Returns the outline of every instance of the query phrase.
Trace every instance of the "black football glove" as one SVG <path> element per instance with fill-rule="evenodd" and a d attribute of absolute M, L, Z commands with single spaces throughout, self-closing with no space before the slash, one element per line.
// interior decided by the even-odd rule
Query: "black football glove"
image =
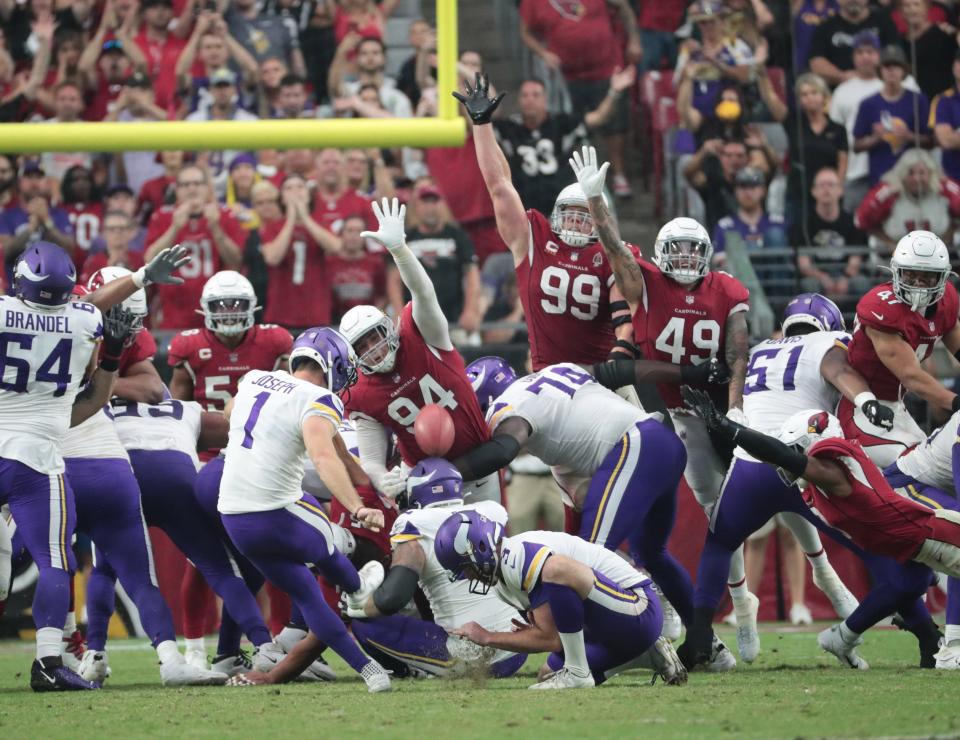
<path fill-rule="evenodd" d="M 726 417 L 719 411 L 710 397 L 705 391 L 691 388 L 685 385 L 681 389 L 682 396 L 687 406 L 698 416 L 703 419 L 709 431 L 718 431 L 722 429 Z"/>
<path fill-rule="evenodd" d="M 132 311 L 125 309 L 119 303 L 110 309 L 103 315 L 103 345 L 99 366 L 107 372 L 115 372 L 119 366 L 119 361 L 126 343 L 139 319 Z"/>
<path fill-rule="evenodd" d="M 681 367 L 681 378 L 683 383 L 694 385 L 724 385 L 730 382 L 730 372 L 726 365 L 714 357 L 707 362 L 696 365 L 686 365 Z"/>
<path fill-rule="evenodd" d="M 875 400 L 869 400 L 862 404 L 861 409 L 869 422 L 886 430 L 892 430 L 894 422 L 894 411 Z"/>
<path fill-rule="evenodd" d="M 143 273 L 144 285 L 155 284 L 165 284 L 178 285 L 184 283 L 184 279 L 172 274 L 192 260 L 191 251 L 178 244 L 161 251 L 143 267 Z"/>
<path fill-rule="evenodd" d="M 451 94 L 462 103 L 474 124 L 479 125 L 490 123 L 493 114 L 506 94 L 502 92 L 494 99 L 488 98 L 489 82 L 488 77 L 477 72 L 475 85 L 472 89 L 469 84 L 465 82 L 465 95 L 455 91 Z"/>

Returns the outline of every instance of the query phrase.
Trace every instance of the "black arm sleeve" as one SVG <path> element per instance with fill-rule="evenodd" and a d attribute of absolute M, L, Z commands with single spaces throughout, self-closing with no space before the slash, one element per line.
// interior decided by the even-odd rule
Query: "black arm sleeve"
<path fill-rule="evenodd" d="M 726 419 L 721 424 L 722 433 L 738 446 L 753 456 L 761 460 L 783 469 L 790 473 L 795 478 L 802 477 L 807 466 L 808 458 L 803 453 L 788 446 L 774 438 Z"/>
<path fill-rule="evenodd" d="M 507 434 L 499 434 L 453 461 L 454 466 L 458 469 L 465 481 L 477 480 L 497 471 L 509 464 L 520 453 L 521 445 L 515 438 Z"/>
<path fill-rule="evenodd" d="M 682 367 L 661 361 L 647 360 L 617 359 L 595 364 L 592 369 L 595 379 L 598 383 L 609 389 L 615 390 L 624 386 L 632 386 L 636 383 L 679 383 L 684 380 Z"/>
<path fill-rule="evenodd" d="M 383 615 L 391 615 L 397 613 L 412 600 L 418 586 L 419 576 L 414 570 L 401 565 L 397 565 L 390 568 L 384 581 L 373 593 L 373 602 L 379 612 Z"/>

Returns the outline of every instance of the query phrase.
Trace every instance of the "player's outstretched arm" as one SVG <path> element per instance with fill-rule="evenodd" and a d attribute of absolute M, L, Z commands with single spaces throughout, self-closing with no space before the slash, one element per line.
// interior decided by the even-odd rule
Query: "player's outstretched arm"
<path fill-rule="evenodd" d="M 126 371 L 124 376 L 116 379 L 113 390 L 113 395 L 127 400 L 152 404 L 160 403 L 164 398 L 164 387 L 163 382 L 152 361 L 145 359 L 132 364 Z"/>
<path fill-rule="evenodd" d="M 95 414 L 109 401 L 116 378 L 125 341 L 130 334 L 136 318 L 130 310 L 116 308 L 103 314 L 103 336 L 102 353 L 95 348 L 87 369 L 88 384 L 75 398 L 71 411 L 71 427 L 79 425 Z"/>
<path fill-rule="evenodd" d="M 738 311 L 727 318 L 726 327 L 725 361 L 730 373 L 728 389 L 728 405 L 730 409 L 742 409 L 743 403 L 743 392 L 747 370 L 749 351 L 749 333 L 746 316 L 746 311 Z"/>
<path fill-rule="evenodd" d="M 642 300 L 644 286 L 641 269 L 635 257 L 622 240 L 618 225 L 603 197 L 604 183 L 609 161 L 598 168 L 596 150 L 591 146 L 584 146 L 581 153 L 575 152 L 569 162 L 587 198 L 590 212 L 596 226 L 601 244 L 610 262 L 618 288 L 629 303 L 636 305 Z"/>
<path fill-rule="evenodd" d="M 478 645 L 515 652 L 529 654 L 561 651 L 562 646 L 549 604 L 545 603 L 528 613 L 531 618 L 530 624 L 517 619 L 511 620 L 515 628 L 510 632 L 490 632 L 474 621 L 467 623 L 458 628 L 448 630 L 450 634 L 467 639 Z"/>
<path fill-rule="evenodd" d="M 708 362 L 697 365 L 681 365 L 653 360 L 616 359 L 595 364 L 592 369 L 596 381 L 608 389 L 615 390 L 621 387 L 638 383 L 662 383 L 698 385 L 727 384 L 731 378 L 728 368 L 715 357 Z"/>
<path fill-rule="evenodd" d="M 960 396 L 947 389 L 935 378 L 923 369 L 915 353 L 908 343 L 896 334 L 883 332 L 866 325 L 865 329 L 879 359 L 894 375 L 906 390 L 914 392 L 929 403 L 954 412 L 960 409 Z"/>
<path fill-rule="evenodd" d="M 498 231 L 501 237 L 508 246 L 516 264 L 526 257 L 529 245 L 529 226 L 523 204 L 513 184 L 508 162 L 498 144 L 491 123 L 491 117 L 506 93 L 501 93 L 493 99 L 489 97 L 489 79 L 477 73 L 474 87 L 465 82 L 465 95 L 455 91 L 452 95 L 462 103 L 473 124 L 473 139 L 479 167 L 493 204 Z"/>
<path fill-rule="evenodd" d="M 91 303 L 104 312 L 133 294 L 139 289 L 152 284 L 182 284 L 184 279 L 173 274 L 190 261 L 189 251 L 178 244 L 160 252 L 144 266 L 132 274 L 107 283 L 97 290 L 84 296 L 81 300 Z"/>
<path fill-rule="evenodd" d="M 385 525 L 382 511 L 365 507 L 351 482 L 349 474 L 340 458 L 333 440 L 334 436 L 338 433 L 332 422 L 318 416 L 310 416 L 303 422 L 302 431 L 307 452 L 322 481 L 331 493 L 361 525 L 373 531 L 379 531 Z"/>
<path fill-rule="evenodd" d="M 466 482 L 483 478 L 505 467 L 518 455 L 532 433 L 532 429 L 527 421 L 519 417 L 510 417 L 498 425 L 491 439 L 472 449 L 452 462 Z"/>
<path fill-rule="evenodd" d="M 861 374 L 850 365 L 845 347 L 836 346 L 830 349 L 823 357 L 820 368 L 821 376 L 830 383 L 857 407 L 861 409 L 870 423 L 888 430 L 892 429 L 894 420 L 894 412 L 889 408 L 879 403 Z"/>
<path fill-rule="evenodd" d="M 396 197 L 390 200 L 384 198 L 380 204 L 373 202 L 372 207 L 379 224 L 376 232 L 363 231 L 361 235 L 373 239 L 384 246 L 390 253 L 396 265 L 401 279 L 411 294 L 413 318 L 425 341 L 432 346 L 442 350 L 453 350 L 448 323 L 439 304 L 433 284 L 422 265 L 406 244 L 404 227 L 405 205 L 401 205 Z"/>

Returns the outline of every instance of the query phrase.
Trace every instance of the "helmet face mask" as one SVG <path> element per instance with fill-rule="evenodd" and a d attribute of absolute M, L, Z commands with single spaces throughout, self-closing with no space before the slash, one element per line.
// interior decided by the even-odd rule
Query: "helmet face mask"
<path fill-rule="evenodd" d="M 358 357 L 358 365 L 362 373 L 366 375 L 391 372 L 394 368 L 400 344 L 399 333 L 390 318 L 375 306 L 357 306 L 346 312 L 341 320 L 339 328 L 340 332 L 352 346 Z"/>
<path fill-rule="evenodd" d="M 594 220 L 590 213 L 587 199 L 578 182 L 565 187 L 558 196 L 550 216 L 550 225 L 552 230 L 565 245 L 574 248 L 581 248 L 596 242 L 599 237 Z"/>
<path fill-rule="evenodd" d="M 115 315 L 123 310 L 129 311 L 135 317 L 131 327 L 131 332 L 124 342 L 125 348 L 133 345 L 137 334 L 143 330 L 143 323 L 148 313 L 148 306 L 146 292 L 142 288 L 137 290 L 120 303 L 110 308 L 107 313 Z M 129 269 L 117 266 L 107 266 L 94 273 L 87 282 L 87 289 L 92 292 L 113 281 L 133 274 Z"/>
<path fill-rule="evenodd" d="M 911 231 L 898 242 L 890 262 L 893 290 L 898 300 L 907 305 L 914 311 L 922 312 L 939 301 L 945 291 L 948 278 L 951 273 L 949 251 L 941 239 L 930 231 Z"/>
<path fill-rule="evenodd" d="M 434 550 L 438 561 L 448 572 L 451 581 L 468 580 L 470 593 L 482 595 L 488 593 L 498 580 L 500 571 L 499 548 L 503 533 L 503 525 L 475 511 L 461 511 L 450 516 L 438 529 L 434 542 Z"/>
<path fill-rule="evenodd" d="M 703 278 L 709 273 L 714 249 L 705 228 L 695 220 L 687 217 L 680 217 L 672 220 L 662 227 L 656 238 L 653 261 L 664 274 L 679 283 L 689 285 Z"/>
<path fill-rule="evenodd" d="M 207 329 L 215 333 L 227 336 L 241 335 L 255 325 L 256 297 L 251 283 L 242 275 L 234 271 L 221 271 L 212 276 L 205 284 L 200 299 L 201 313 L 204 317 L 204 324 Z"/>

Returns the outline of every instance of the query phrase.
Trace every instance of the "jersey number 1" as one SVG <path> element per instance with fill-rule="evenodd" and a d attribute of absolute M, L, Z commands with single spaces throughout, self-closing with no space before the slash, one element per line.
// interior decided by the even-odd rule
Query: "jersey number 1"
<path fill-rule="evenodd" d="M 267 401 L 270 397 L 270 393 L 265 391 L 256 395 L 254 402 L 246 421 L 244 425 L 244 438 L 241 446 L 248 449 L 252 448 L 254 442 L 253 435 L 253 430 L 257 422 L 260 412 Z"/>

